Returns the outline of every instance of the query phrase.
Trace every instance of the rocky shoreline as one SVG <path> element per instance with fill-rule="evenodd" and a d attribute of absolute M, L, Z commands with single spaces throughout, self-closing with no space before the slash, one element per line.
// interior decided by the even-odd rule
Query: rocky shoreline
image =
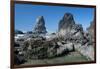
<path fill-rule="evenodd" d="M 39 16 L 37 19 L 36 24 L 34 28 L 33 32 L 23 33 L 20 31 L 15 32 L 17 31 L 14 32 L 16 33 L 15 36 L 19 35 L 18 34 L 18 32 L 22 34 L 24 34 L 18 38 L 18 37 L 15 38 L 14 51 L 15 57 L 14 55 L 14 60 L 15 64 L 20 65 L 20 64 L 24 64 L 24 63 L 29 61 L 27 60 L 42 60 L 52 58 L 56 58 L 61 56 L 63 56 L 61 57 L 66 56 L 70 53 L 74 52 L 78 52 L 84 56 L 85 56 L 88 62 L 88 59 L 92 61 L 94 60 L 94 34 L 93 30 L 94 32 L 94 27 L 92 26 L 94 22 L 91 23 L 90 27 L 89 27 L 87 32 L 84 31 L 82 26 L 81 24 L 77 24 L 75 23 L 73 15 L 70 13 L 65 13 L 62 19 L 59 21 L 58 30 L 56 33 L 53 33 L 48 36 L 48 39 L 47 37 L 47 33 L 45 25 L 45 21 L 43 16 Z M 73 56 L 70 57 L 74 58 Z M 67 63 L 67 60 L 66 61 Z"/>

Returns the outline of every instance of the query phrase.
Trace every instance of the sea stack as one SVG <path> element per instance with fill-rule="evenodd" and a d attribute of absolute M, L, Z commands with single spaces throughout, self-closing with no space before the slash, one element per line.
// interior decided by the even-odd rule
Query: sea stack
<path fill-rule="evenodd" d="M 77 34 L 77 35 L 81 36 L 80 35 L 83 31 L 82 25 L 81 24 L 77 24 L 75 23 L 73 15 L 70 13 L 65 13 L 62 19 L 60 20 L 58 28 L 59 35 L 62 36 L 72 37 L 72 36 Z"/>
<path fill-rule="evenodd" d="M 36 24 L 33 31 L 34 33 L 39 35 L 42 34 L 46 34 L 47 33 L 45 25 L 45 21 L 43 16 L 39 16 L 36 20 Z"/>

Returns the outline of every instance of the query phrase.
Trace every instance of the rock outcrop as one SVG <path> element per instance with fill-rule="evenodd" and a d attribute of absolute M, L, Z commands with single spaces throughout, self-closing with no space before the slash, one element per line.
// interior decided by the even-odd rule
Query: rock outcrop
<path fill-rule="evenodd" d="M 91 40 L 94 41 L 94 35 L 95 31 L 94 33 L 95 24 L 94 26 L 95 22 L 93 20 L 90 24 L 90 25 L 87 29 L 88 33 L 91 37 Z"/>
<path fill-rule="evenodd" d="M 83 29 L 81 24 L 75 24 L 75 22 L 72 14 L 70 13 L 65 13 L 62 19 L 60 20 L 59 25 L 59 32 L 58 30 L 59 34 L 58 32 L 59 36 L 63 36 L 67 38 L 67 37 L 70 38 L 78 38 L 76 37 L 81 38 L 83 38 Z"/>
<path fill-rule="evenodd" d="M 47 33 L 45 25 L 45 22 L 43 16 L 39 16 L 37 19 L 35 27 L 33 32 L 30 31 L 26 33 L 27 34 L 22 37 L 24 38 L 19 38 L 15 43 L 14 48 L 15 46 L 15 52 L 18 52 L 15 55 L 15 60 L 19 60 L 14 62 L 16 62 L 16 64 L 20 64 L 29 59 L 44 59 L 51 58 L 55 57 L 62 56 L 69 54 L 71 52 L 79 52 L 84 56 L 90 60 L 94 60 L 94 44 L 92 39 L 95 39 L 93 38 L 94 36 L 94 22 L 92 22 L 90 26 L 87 30 L 89 31 L 87 32 L 86 33 L 83 29 L 81 24 L 77 24 L 75 23 L 73 15 L 70 13 L 65 13 L 63 17 L 60 21 L 59 23 L 58 32 L 56 33 L 51 33 L 53 34 L 46 36 L 48 35 L 44 36 L 37 36 L 42 34 L 43 34 L 43 35 Z"/>
<path fill-rule="evenodd" d="M 65 40 L 65 41 L 68 45 L 68 43 L 73 43 L 74 45 L 75 50 L 79 51 L 81 54 L 92 60 L 94 60 L 94 46 L 93 48 L 94 44 L 93 42 L 94 40 L 94 22 L 91 22 L 91 24 L 89 28 L 88 29 L 87 28 L 88 32 L 87 34 L 83 29 L 81 24 L 76 24 L 74 20 L 73 15 L 70 13 L 65 13 L 63 17 L 60 21 L 59 24 L 59 28 L 58 35 L 60 39 Z"/>
<path fill-rule="evenodd" d="M 48 40 L 41 38 L 43 37 L 38 37 L 40 38 L 35 38 L 37 39 L 33 38 L 29 40 L 26 40 L 24 43 L 23 47 L 23 51 L 27 52 L 26 53 L 27 60 L 28 59 L 40 59 L 51 58 L 56 57 L 60 55 L 64 55 L 69 53 L 70 51 L 74 51 L 73 45 L 71 43 L 67 44 L 62 44 L 62 42 L 58 42 L 58 40 L 54 39 L 53 39 L 49 41 L 46 41 Z"/>
<path fill-rule="evenodd" d="M 36 34 L 46 34 L 47 33 L 45 25 L 45 21 L 43 17 L 44 16 L 39 16 L 36 21 L 36 24 L 33 32 Z"/>
<path fill-rule="evenodd" d="M 71 28 L 75 23 L 73 16 L 71 13 L 65 13 L 62 19 L 60 20 L 59 25 L 59 31 L 62 29 Z"/>

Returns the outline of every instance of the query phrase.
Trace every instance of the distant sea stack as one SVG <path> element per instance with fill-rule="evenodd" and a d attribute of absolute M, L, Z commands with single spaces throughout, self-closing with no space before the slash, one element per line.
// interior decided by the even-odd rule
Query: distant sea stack
<path fill-rule="evenodd" d="M 33 31 L 35 34 L 46 34 L 47 33 L 45 25 L 45 21 L 43 16 L 39 16 L 36 21 L 36 24 Z"/>
<path fill-rule="evenodd" d="M 60 36 L 65 36 L 69 37 L 76 36 L 81 36 L 83 32 L 83 29 L 81 24 L 75 24 L 74 18 L 72 14 L 70 13 L 65 13 L 62 19 L 60 20 L 58 30 Z"/>
<path fill-rule="evenodd" d="M 23 32 L 19 30 L 15 30 L 15 34 L 25 34 Z"/>

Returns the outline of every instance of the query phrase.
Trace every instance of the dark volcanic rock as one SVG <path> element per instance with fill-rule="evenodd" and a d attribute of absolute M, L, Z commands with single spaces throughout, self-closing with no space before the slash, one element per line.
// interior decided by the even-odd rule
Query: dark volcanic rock
<path fill-rule="evenodd" d="M 25 54 L 20 53 L 20 51 L 16 50 L 14 50 L 14 64 L 17 65 L 24 64 L 22 63 L 26 62 L 24 55 Z"/>
<path fill-rule="evenodd" d="M 46 34 L 47 33 L 45 25 L 45 22 L 43 16 L 39 16 L 36 21 L 36 24 L 33 32 L 36 34 Z"/>

